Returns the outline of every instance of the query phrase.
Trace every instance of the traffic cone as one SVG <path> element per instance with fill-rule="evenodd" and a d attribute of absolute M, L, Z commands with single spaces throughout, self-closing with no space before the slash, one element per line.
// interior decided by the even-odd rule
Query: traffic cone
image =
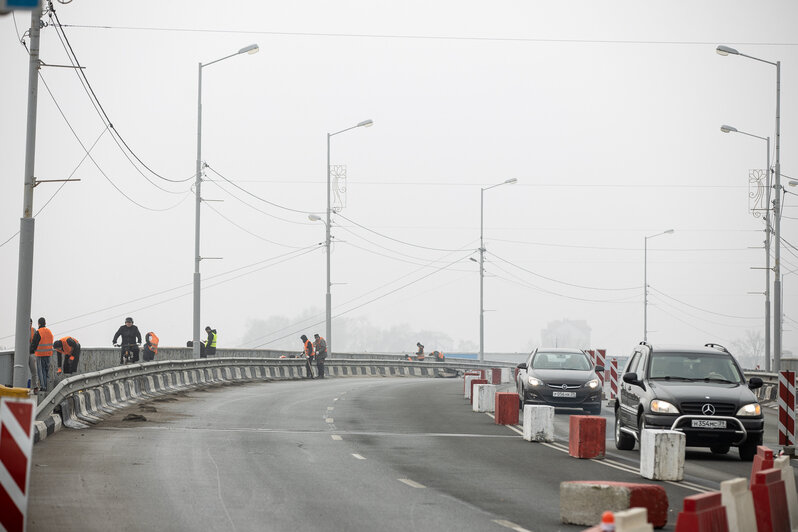
<path fill-rule="evenodd" d="M 616 529 L 615 525 L 614 514 L 610 511 L 605 511 L 602 515 L 600 529 L 603 532 L 614 532 Z"/>

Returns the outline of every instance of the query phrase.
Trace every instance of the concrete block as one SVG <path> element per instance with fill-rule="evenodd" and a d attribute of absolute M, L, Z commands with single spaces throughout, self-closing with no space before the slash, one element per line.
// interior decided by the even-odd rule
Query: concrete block
<path fill-rule="evenodd" d="M 518 423 L 519 419 L 519 402 L 518 395 L 513 392 L 497 392 L 495 395 L 495 424 L 509 424 L 514 425 Z"/>
<path fill-rule="evenodd" d="M 474 387 L 472 406 L 472 410 L 475 412 L 495 412 L 495 394 L 500 386 L 492 384 L 479 384 Z"/>
<path fill-rule="evenodd" d="M 643 429 L 640 445 L 640 473 L 642 477 L 653 480 L 682 481 L 684 476 L 685 444 L 687 439 L 684 433 L 676 431 Z"/>
<path fill-rule="evenodd" d="M 781 470 L 772 468 L 757 472 L 752 480 L 751 491 L 753 498 L 758 532 L 790 532 L 789 513 L 784 486 L 781 476 Z"/>
<path fill-rule="evenodd" d="M 599 416 L 571 415 L 569 421 L 569 455 L 578 458 L 592 459 L 593 458 L 604 458 L 606 451 L 606 418 Z"/>
<path fill-rule="evenodd" d="M 582 525 L 593 525 L 600 522 L 603 511 L 611 511 L 615 513 L 616 523 L 616 532 L 620 530 L 617 512 L 632 509 L 644 509 L 642 522 L 647 523 L 649 518 L 654 527 L 661 528 L 667 523 L 668 501 L 665 489 L 661 486 L 650 484 L 603 481 L 566 481 L 560 483 L 560 516 L 563 523 Z M 638 518 L 630 518 L 634 523 Z"/>
<path fill-rule="evenodd" d="M 729 532 L 726 508 L 722 504 L 722 497 L 720 492 L 709 492 L 688 496 L 683 500 L 683 510 L 678 514 L 675 531 L 680 532 Z"/>
<path fill-rule="evenodd" d="M 633 508 L 625 511 L 619 512 L 614 515 L 616 528 L 616 532 L 653 532 L 653 525 L 648 520 L 647 513 L 645 508 Z"/>
<path fill-rule="evenodd" d="M 490 383 L 493 384 L 501 384 L 501 377 L 502 369 L 500 368 L 491 368 L 490 373 Z"/>
<path fill-rule="evenodd" d="M 772 450 L 764 445 L 757 446 L 757 452 L 753 459 L 751 473 L 749 479 L 752 482 L 757 472 L 767 469 L 773 468 L 774 464 L 774 454 Z"/>
<path fill-rule="evenodd" d="M 488 384 L 488 383 L 487 379 L 479 378 L 481 379 L 475 379 L 471 380 L 470 384 L 471 388 L 469 400 L 473 406 L 474 398 L 474 389 L 476 385 L 484 384 Z"/>
<path fill-rule="evenodd" d="M 501 383 L 510 383 L 514 381 L 511 378 L 511 372 L 512 368 L 501 368 Z"/>
<path fill-rule="evenodd" d="M 472 381 L 480 378 L 480 375 L 475 375 L 464 375 L 464 398 L 470 400 L 472 391 L 471 386 Z"/>
<path fill-rule="evenodd" d="M 798 529 L 798 494 L 796 490 L 796 484 L 794 470 L 790 463 L 790 456 L 782 456 L 774 460 L 774 468 L 781 470 L 781 477 L 785 484 L 785 490 L 790 518 L 792 531 Z"/>
<path fill-rule="evenodd" d="M 722 504 L 726 507 L 729 531 L 732 532 L 740 532 L 755 531 L 757 528 L 756 519 L 752 495 L 748 488 L 748 482 L 746 478 L 741 477 L 720 482 Z"/>
<path fill-rule="evenodd" d="M 554 418 L 555 408 L 551 406 L 539 405 L 524 405 L 523 412 L 523 439 L 527 441 L 550 442 L 554 442 Z"/>

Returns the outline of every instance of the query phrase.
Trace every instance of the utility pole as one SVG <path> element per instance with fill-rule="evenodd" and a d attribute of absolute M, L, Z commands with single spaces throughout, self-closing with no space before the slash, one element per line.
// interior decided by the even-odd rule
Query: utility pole
<path fill-rule="evenodd" d="M 40 66 L 39 53 L 42 9 L 39 7 L 32 10 L 31 15 L 29 58 L 29 77 L 27 115 L 26 150 L 24 176 L 23 214 L 20 222 L 20 237 L 18 271 L 16 322 L 15 333 L 15 348 L 12 384 L 16 387 L 25 387 L 29 355 L 33 264 L 35 221 L 33 217 L 33 190 L 36 184 L 34 173 L 37 113 L 38 74 Z"/>

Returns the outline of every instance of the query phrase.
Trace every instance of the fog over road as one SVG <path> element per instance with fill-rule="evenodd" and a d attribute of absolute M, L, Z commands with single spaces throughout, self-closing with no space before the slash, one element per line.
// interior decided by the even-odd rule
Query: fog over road
<path fill-rule="evenodd" d="M 532 531 L 581 530 L 585 527 L 561 525 L 559 517 L 559 483 L 564 480 L 593 480 L 646 481 L 636 474 L 638 451 L 616 452 L 608 429 L 607 460 L 578 460 L 567 455 L 568 411 L 557 412 L 555 444 L 537 444 L 524 441 L 513 427 L 497 426 L 489 415 L 473 413 L 462 395 L 461 379 L 387 378 L 349 378 L 310 381 L 284 381 L 212 388 L 162 398 L 128 408 L 89 430 L 63 430 L 34 446 L 28 530 L 213 530 L 389 530 L 528 530 Z M 683 483 L 663 483 L 670 501 L 668 529 L 672 530 L 684 496 L 717 488 L 721 480 L 750 474 L 751 463 L 739 462 L 735 451 L 721 457 L 690 449 Z M 768 411 L 766 444 L 773 445 L 774 415 Z M 146 416 L 146 421 L 122 421 L 130 413 Z M 612 428 L 612 413 L 604 410 Z"/>

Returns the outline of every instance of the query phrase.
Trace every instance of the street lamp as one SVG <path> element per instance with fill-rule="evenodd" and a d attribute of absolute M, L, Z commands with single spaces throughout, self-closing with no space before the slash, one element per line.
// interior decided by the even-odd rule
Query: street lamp
<path fill-rule="evenodd" d="M 733 48 L 720 44 L 715 50 L 721 56 L 737 55 L 771 65 L 776 67 L 776 122 L 775 145 L 775 162 L 774 167 L 775 181 L 774 185 L 775 191 L 775 197 L 773 202 L 775 247 L 774 258 L 774 312 L 775 316 L 774 325 L 774 371 L 780 371 L 780 366 L 782 347 L 782 297 L 781 293 L 780 232 L 781 219 L 780 206 L 781 197 L 780 168 L 780 61 L 772 62 L 744 54 Z"/>
<path fill-rule="evenodd" d="M 647 341 L 647 297 L 648 293 L 647 276 L 647 241 L 652 238 L 666 234 L 671 234 L 675 231 L 672 229 L 668 229 L 668 230 L 652 235 L 644 237 L 644 333 L 643 342 Z"/>
<path fill-rule="evenodd" d="M 330 139 L 334 136 L 359 127 L 371 127 L 373 124 L 373 120 L 369 119 L 360 122 L 355 125 L 333 133 L 327 133 L 327 199 L 326 222 L 326 282 L 327 286 L 326 297 L 326 332 L 327 352 L 332 354 L 331 329 L 331 260 L 330 256 L 331 236 L 330 228 L 331 220 L 331 177 L 330 154 Z M 314 221 L 321 220 L 317 215 L 309 215 L 309 218 Z"/>
<path fill-rule="evenodd" d="M 722 125 L 720 129 L 725 133 L 739 133 L 751 137 L 766 141 L 767 158 L 766 175 L 766 213 L 765 217 L 766 227 L 766 238 L 765 242 L 766 260 L 766 265 L 765 269 L 766 275 L 765 305 L 765 371 L 770 371 L 771 344 L 771 324 L 770 287 L 770 274 L 771 270 L 770 261 L 771 232 L 770 219 L 771 186 L 770 181 L 770 137 L 763 137 L 742 131 L 727 125 Z"/>
<path fill-rule="evenodd" d="M 513 184 L 517 182 L 517 178 L 511 178 L 497 184 L 485 188 L 481 188 L 480 201 L 480 259 L 479 261 L 480 267 L 480 341 L 479 362 L 484 361 L 484 254 L 485 250 L 483 238 L 484 204 L 484 191 L 506 184 Z"/>
<path fill-rule="evenodd" d="M 252 44 L 241 49 L 237 52 L 204 64 L 200 62 L 198 66 L 198 107 L 197 130 L 197 150 L 195 192 L 195 263 L 193 281 L 193 358 L 198 359 L 200 355 L 200 279 L 201 279 L 199 266 L 202 259 L 200 255 L 200 216 L 202 171 L 201 154 L 202 104 L 202 68 L 234 56 L 246 53 L 250 55 L 259 52 L 258 44 Z"/>

